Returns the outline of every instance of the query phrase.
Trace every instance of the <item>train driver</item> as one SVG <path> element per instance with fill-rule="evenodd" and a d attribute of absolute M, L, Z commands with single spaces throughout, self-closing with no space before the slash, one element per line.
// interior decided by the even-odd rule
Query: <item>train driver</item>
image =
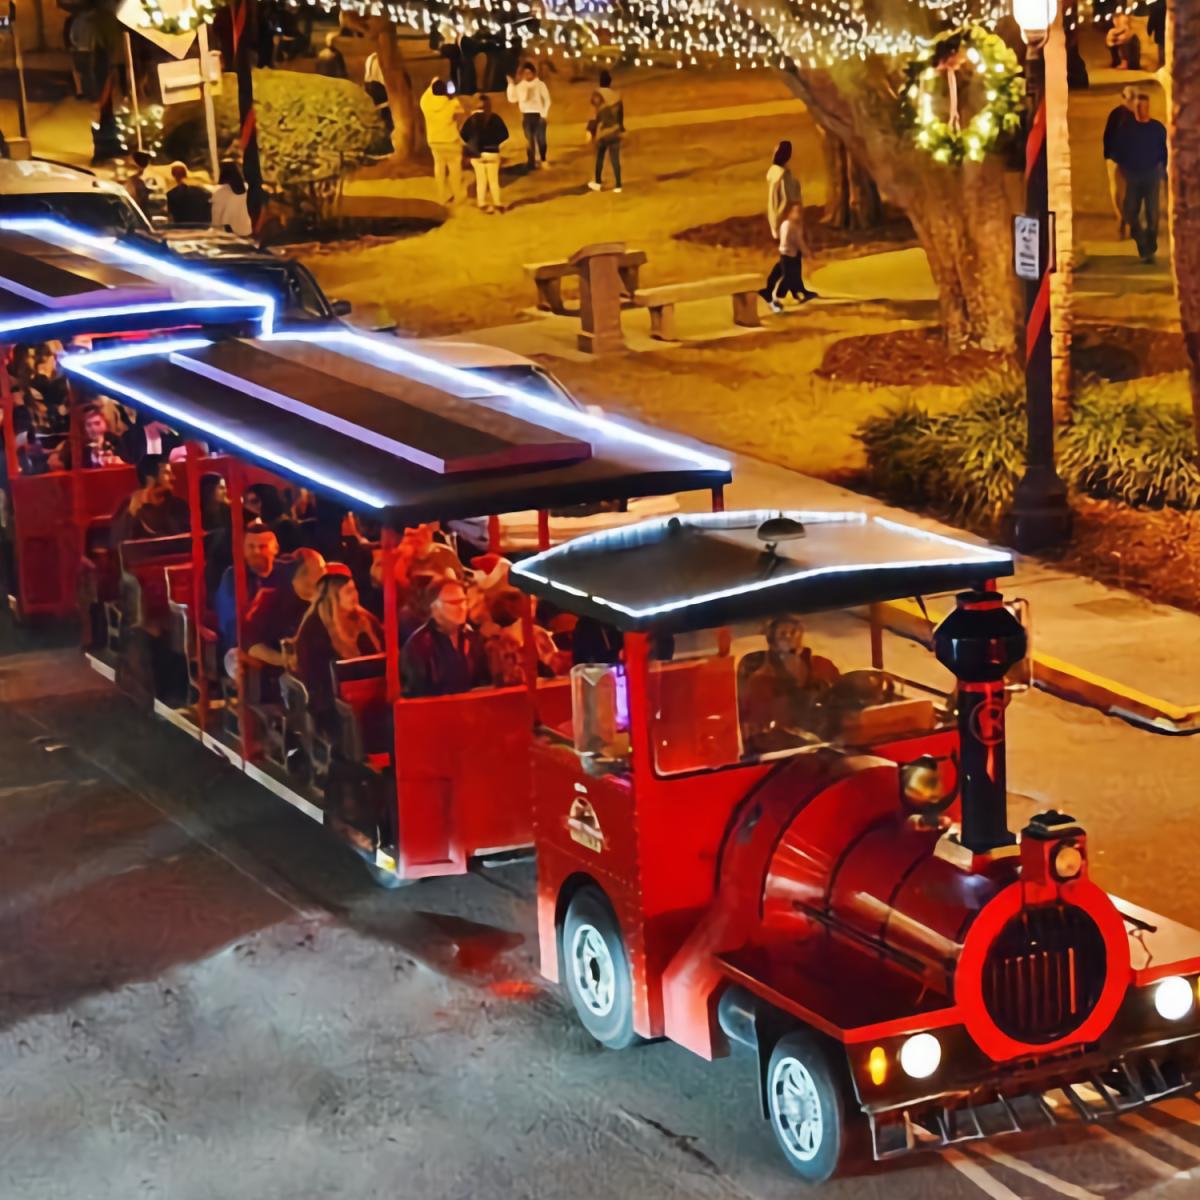
<path fill-rule="evenodd" d="M 814 654 L 804 643 L 804 625 L 798 617 L 788 615 L 771 619 L 766 630 L 767 651 L 745 657 L 739 671 L 738 706 L 744 748 L 747 754 L 758 754 L 792 748 L 824 739 L 828 722 L 827 700 L 841 673 L 831 660 Z"/>

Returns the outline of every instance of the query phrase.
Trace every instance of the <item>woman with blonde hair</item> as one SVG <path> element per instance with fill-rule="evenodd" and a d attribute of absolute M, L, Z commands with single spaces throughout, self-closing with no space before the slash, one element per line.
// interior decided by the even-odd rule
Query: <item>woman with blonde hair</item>
<path fill-rule="evenodd" d="M 335 715 L 334 693 L 331 668 L 335 661 L 383 652 L 384 634 L 380 621 L 360 604 L 358 591 L 348 567 L 340 563 L 330 563 L 319 582 L 315 599 L 301 623 L 295 642 L 295 674 L 308 690 L 310 710 L 319 723 L 331 722 Z"/>

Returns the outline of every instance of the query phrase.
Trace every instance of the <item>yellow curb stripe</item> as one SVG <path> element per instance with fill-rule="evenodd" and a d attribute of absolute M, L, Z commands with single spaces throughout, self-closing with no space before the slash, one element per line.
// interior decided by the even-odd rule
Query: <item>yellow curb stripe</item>
<path fill-rule="evenodd" d="M 1161 719 L 1182 726 L 1194 724 L 1200 715 L 1200 705 L 1181 706 L 1120 683 L 1057 657 L 1035 650 L 1032 656 L 1035 685 L 1062 697 L 1102 709 L 1121 708 L 1151 720 Z M 896 600 L 880 605 L 886 624 L 896 632 L 928 645 L 929 623 L 918 604 L 907 600 Z M 943 615 L 930 608 L 928 617 L 935 622 Z"/>

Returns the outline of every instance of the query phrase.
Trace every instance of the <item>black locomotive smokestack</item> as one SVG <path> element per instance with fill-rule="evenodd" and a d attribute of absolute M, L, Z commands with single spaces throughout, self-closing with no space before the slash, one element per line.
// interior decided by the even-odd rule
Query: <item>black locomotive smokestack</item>
<path fill-rule="evenodd" d="M 958 718 L 962 806 L 962 843 L 974 853 L 984 853 L 1016 842 L 1007 825 L 1006 756 L 1004 700 L 1004 678 L 1009 669 L 1025 656 L 1027 642 L 1024 627 L 1004 606 L 999 592 L 973 591 L 958 595 L 956 609 L 936 629 L 933 640 L 936 657 L 958 680 Z"/>

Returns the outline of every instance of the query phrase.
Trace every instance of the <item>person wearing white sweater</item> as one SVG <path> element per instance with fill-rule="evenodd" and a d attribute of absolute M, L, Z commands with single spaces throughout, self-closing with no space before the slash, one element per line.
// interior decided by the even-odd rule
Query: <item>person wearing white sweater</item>
<path fill-rule="evenodd" d="M 508 77 L 507 98 L 510 103 L 517 104 L 522 116 L 522 123 L 527 145 L 527 161 L 530 169 L 547 166 L 547 118 L 551 103 L 550 93 L 545 83 L 538 76 L 533 62 L 525 62 L 520 69 L 518 78 Z"/>

